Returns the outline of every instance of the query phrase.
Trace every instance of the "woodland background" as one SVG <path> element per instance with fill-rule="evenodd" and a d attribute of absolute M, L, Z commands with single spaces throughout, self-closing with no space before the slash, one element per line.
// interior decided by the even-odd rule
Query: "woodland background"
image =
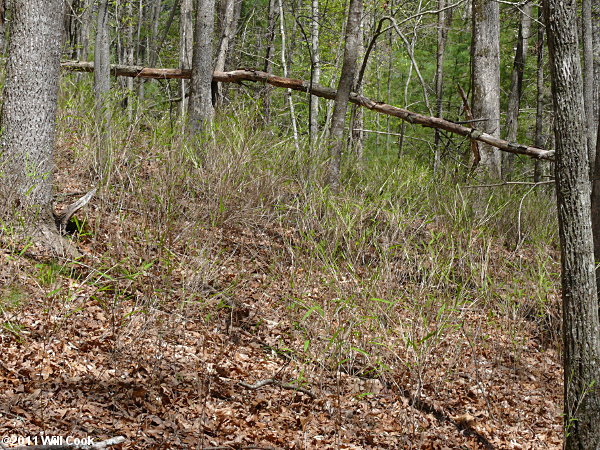
<path fill-rule="evenodd" d="M 63 69 L 60 77 L 53 196 L 59 211 L 93 189 L 93 195 L 62 230 L 81 255 L 57 258 L 32 244 L 8 218 L 0 221 L 0 349 L 0 436 L 62 435 L 104 439 L 123 436 L 122 448 L 561 448 L 563 439 L 563 387 L 560 294 L 560 248 L 552 161 L 502 153 L 479 142 L 351 105 L 334 132 L 336 102 L 262 83 L 205 83 L 203 115 L 196 121 L 189 79 L 108 78 L 108 65 L 191 69 L 195 51 L 208 71 L 258 70 L 338 89 L 346 63 L 349 18 L 358 7 L 354 70 L 350 71 L 351 91 L 379 102 L 483 130 L 507 141 L 550 151 L 556 147 L 548 54 L 541 6 L 534 2 L 425 1 L 250 0 L 67 0 L 64 4 L 62 61 L 95 61 L 95 75 Z M 600 75 L 600 5 L 574 5 L 577 9 L 584 77 L 586 139 L 595 143 Z M 499 14 L 485 12 L 485 23 L 498 25 L 498 39 L 483 43 L 480 75 L 495 57 L 498 71 L 478 83 L 498 94 L 494 99 L 476 89 L 474 40 L 494 35 L 477 29 L 476 13 L 494 4 Z M 12 17 L 10 0 L 2 7 L 3 54 L 7 52 Z M 194 23 L 202 18 L 215 29 L 194 42 Z M 331 169 L 338 144 L 339 170 Z"/>

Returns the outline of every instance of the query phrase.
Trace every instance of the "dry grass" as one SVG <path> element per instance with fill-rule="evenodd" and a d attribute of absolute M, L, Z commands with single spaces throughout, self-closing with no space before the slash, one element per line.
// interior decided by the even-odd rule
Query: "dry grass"
<path fill-rule="evenodd" d="M 247 125 L 256 122 L 247 110 L 234 117 L 219 117 L 213 135 L 197 143 L 184 138 L 179 121 L 143 117 L 132 124 L 115 122 L 111 138 L 113 161 L 109 182 L 79 217 L 74 238 L 87 255 L 80 261 L 54 265 L 41 262 L 25 279 L 36 286 L 21 289 L 25 269 L 14 248 L 8 252 L 12 262 L 2 271 L 7 299 L 18 297 L 17 306 L 3 306 L 5 324 L 4 351 L 12 351 L 15 342 L 37 340 L 25 331 L 31 326 L 30 291 L 48 293 L 43 307 L 51 314 L 43 334 L 49 342 L 71 331 L 79 310 L 109 329 L 99 353 L 125 368 L 130 361 L 150 372 L 144 383 L 160 390 L 171 363 L 180 373 L 197 372 L 189 386 L 200 386 L 197 397 L 181 410 L 192 415 L 194 403 L 207 420 L 203 438 L 215 443 L 229 442 L 229 434 L 210 421 L 219 416 L 218 399 L 242 394 L 215 392 L 205 385 L 235 379 L 248 382 L 275 377 L 306 386 L 322 399 L 299 415 L 307 448 L 345 443 L 374 449 L 395 442 L 417 442 L 430 446 L 441 434 L 450 433 L 453 445 L 507 445 L 511 440 L 536 447 L 542 433 L 548 445 L 558 442 L 560 399 L 556 241 L 552 199 L 545 192 L 527 193 L 527 188 L 499 188 L 477 212 L 471 205 L 480 200 L 481 192 L 435 178 L 408 159 L 394 167 L 378 167 L 376 160 L 363 169 L 348 168 L 348 184 L 337 194 L 319 185 L 319 163 L 295 152 L 293 144 L 271 129 Z M 84 191 L 94 184 L 94 130 L 90 117 L 66 104 L 62 114 L 57 187 L 61 194 Z M 366 436 L 356 413 L 382 423 L 381 437 Z M 278 434 L 291 437 L 276 445 L 301 448 L 296 426 Z M 532 405 L 511 405 L 528 391 Z M 201 349 L 192 350 L 189 336 L 196 336 Z M 127 433 L 128 427 L 114 426 L 113 433 Z M 1 238 L 8 243 L 10 231 L 5 227 Z M 537 413 L 544 417 L 536 422 L 526 418 Z M 319 426 L 329 429 L 320 442 Z M 240 360 L 238 354 L 251 355 L 252 361 Z M 556 375 L 550 379 L 542 377 L 549 369 Z"/>

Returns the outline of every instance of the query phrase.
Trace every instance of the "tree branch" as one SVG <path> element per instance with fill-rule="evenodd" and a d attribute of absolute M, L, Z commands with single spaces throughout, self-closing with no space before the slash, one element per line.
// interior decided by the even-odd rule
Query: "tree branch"
<path fill-rule="evenodd" d="M 524 144 L 512 143 L 489 134 L 475 128 L 469 128 L 454 122 L 417 113 L 373 100 L 364 96 L 353 93 L 350 97 L 350 102 L 359 105 L 376 112 L 401 119 L 420 126 L 440 129 L 491 145 L 505 152 L 529 156 L 537 159 L 554 160 L 554 151 L 538 148 Z M 240 69 L 228 72 L 214 72 L 213 81 L 238 83 L 242 81 L 250 81 L 267 83 L 274 86 L 309 93 L 313 95 L 331 100 L 335 99 L 336 93 L 335 89 L 313 84 L 307 81 L 281 77 L 258 70 L 248 69 Z M 167 79 L 171 78 L 180 79 L 186 79 L 191 77 L 191 70 L 177 69 L 147 68 L 140 66 L 111 65 L 111 74 L 118 76 L 124 76 L 144 78 Z M 78 62 L 71 61 L 62 63 L 62 67 L 68 70 L 84 72 L 93 72 L 95 66 L 90 62 Z"/>

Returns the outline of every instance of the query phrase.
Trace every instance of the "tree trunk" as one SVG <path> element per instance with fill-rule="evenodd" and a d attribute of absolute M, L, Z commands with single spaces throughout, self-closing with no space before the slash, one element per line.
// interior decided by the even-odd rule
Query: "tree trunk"
<path fill-rule="evenodd" d="M 584 65 L 583 74 L 583 90 L 585 111 L 587 126 L 587 140 L 589 159 L 591 165 L 589 170 L 593 170 L 595 158 L 596 132 L 596 122 L 594 114 L 594 105 L 597 99 L 594 93 L 594 58 L 592 20 L 592 0 L 582 0 L 582 13 L 581 17 L 582 29 L 583 51 L 583 61 Z"/>
<path fill-rule="evenodd" d="M 536 107 L 535 138 L 534 145 L 540 148 L 544 146 L 544 59 L 544 39 L 543 14 L 543 9 L 540 5 L 538 8 L 538 23 L 537 62 L 537 84 Z M 534 168 L 534 182 L 541 182 L 544 175 L 544 164 L 542 160 L 536 160 Z"/>
<path fill-rule="evenodd" d="M 443 114 L 443 66 L 445 50 L 448 32 L 452 19 L 452 10 L 445 10 L 446 4 L 446 0 L 438 0 L 438 20 L 437 41 L 436 64 L 435 82 L 436 104 L 436 109 L 435 113 L 437 117 L 442 118 Z M 441 155 L 442 147 L 440 131 L 436 129 L 434 139 L 435 150 L 434 159 L 434 174 L 438 173 L 441 163 Z"/>
<path fill-rule="evenodd" d="M 181 0 L 180 13 L 180 33 L 179 56 L 179 67 L 183 69 L 190 69 L 192 65 L 193 39 L 193 7 L 192 0 Z M 184 115 L 187 113 L 188 101 L 188 81 L 183 79 L 180 81 L 181 99 L 181 114 Z"/>
<path fill-rule="evenodd" d="M 7 44 L 6 21 L 6 0 L 0 0 L 0 54 L 4 55 L 6 54 Z"/>
<path fill-rule="evenodd" d="M 152 6 L 150 12 L 150 34 L 148 40 L 148 45 L 149 65 L 153 67 L 155 66 L 158 59 L 158 29 L 162 4 L 162 0 L 152 0 Z"/>
<path fill-rule="evenodd" d="M 284 77 L 287 77 L 288 69 L 286 55 L 286 44 L 285 21 L 283 5 L 282 0 L 278 0 L 278 4 L 280 16 L 281 49 L 281 60 Z M 291 123 L 295 146 L 298 151 L 299 149 L 299 144 L 298 131 L 295 110 L 291 89 L 287 89 L 286 92 L 289 106 Z"/>
<path fill-rule="evenodd" d="M 475 119 L 481 119 L 479 128 L 492 135 L 500 136 L 500 73 L 499 66 L 500 62 L 499 45 L 500 40 L 499 27 L 499 5 L 497 1 L 481 0 L 472 0 L 472 9 L 472 111 Z M 501 156 L 499 152 L 487 145 L 480 145 L 481 162 L 480 166 L 490 178 L 501 178 Z"/>
<path fill-rule="evenodd" d="M 109 172 L 110 158 L 110 140 L 106 135 L 110 129 L 110 112 L 108 102 L 108 95 L 110 91 L 110 46 L 108 31 L 108 0 L 102 0 L 99 6 L 97 19 L 96 40 L 94 55 L 94 87 L 95 109 L 97 129 L 99 133 L 96 151 L 96 156 L 97 172 L 104 181 Z"/>
<path fill-rule="evenodd" d="M 264 62 L 264 71 L 268 73 L 272 72 L 273 59 L 274 55 L 275 20 L 276 0 L 269 0 L 268 20 L 267 41 Z M 272 86 L 266 85 L 263 91 L 263 112 L 265 124 L 269 124 L 271 120 L 271 96 Z"/>
<path fill-rule="evenodd" d="M 527 3 L 522 8 L 520 15 L 520 21 L 518 35 L 518 39 L 511 76 L 511 81 L 506 118 L 506 140 L 513 142 L 517 141 L 519 111 L 523 88 L 523 78 L 527 53 L 531 22 L 531 15 L 532 7 L 531 3 Z M 510 154 L 503 154 L 503 163 L 502 174 L 505 179 L 509 179 L 512 173 L 514 156 Z"/>
<path fill-rule="evenodd" d="M 592 0 L 592 32 L 593 36 L 594 82 L 594 98 L 596 101 L 594 104 L 594 120 L 597 121 L 600 119 L 600 0 Z M 597 140 L 600 133 L 596 132 Z"/>
<path fill-rule="evenodd" d="M 8 194 L 3 213 L 11 214 L 16 211 L 29 222 L 34 241 L 62 255 L 68 248 L 59 235 L 53 215 L 52 183 L 54 166 L 53 159 L 55 140 L 55 125 L 60 61 L 63 15 L 63 0 L 11 0 L 11 21 L 9 55 L 6 70 L 6 81 L 3 94 L 4 100 L 0 121 L 3 130 L 0 157 L 0 167 L 4 167 L 3 189 Z"/>
<path fill-rule="evenodd" d="M 362 108 L 355 104 L 353 104 L 351 109 L 350 130 L 349 134 L 350 138 L 350 148 L 352 152 L 354 152 L 359 161 L 363 160 L 364 146 L 363 122 L 364 112 Z M 364 25 L 361 20 L 358 32 L 357 57 L 363 57 L 365 52 L 364 41 Z M 359 95 L 362 95 L 362 84 L 357 76 L 355 78 L 353 92 Z"/>
<path fill-rule="evenodd" d="M 133 2 L 129 1 L 127 4 L 127 13 L 126 36 L 127 42 L 125 48 L 125 59 L 127 63 L 133 65 L 134 63 L 134 17 Z M 127 111 L 129 119 L 133 120 L 133 114 L 134 80 L 129 78 L 127 79 Z"/>
<path fill-rule="evenodd" d="M 215 0 L 196 0 L 196 18 L 192 67 L 191 93 L 189 105 L 189 129 L 194 134 L 199 134 L 211 125 L 214 112 L 212 101 L 211 87 L 213 70 L 213 55 L 214 14 Z"/>
<path fill-rule="evenodd" d="M 330 156 L 328 182 L 335 188 L 339 187 L 340 179 L 340 171 L 342 150 L 344 145 L 343 134 L 348 102 L 356 73 L 359 30 L 362 11 L 362 0 L 350 0 L 348 18 L 345 35 L 345 46 L 343 63 L 333 110 L 330 135 L 329 139 L 330 143 Z"/>
<path fill-rule="evenodd" d="M 319 0 L 311 0 L 311 84 L 320 84 L 321 69 L 319 46 L 320 17 L 319 14 Z M 310 129 L 309 127 L 311 154 L 315 154 L 317 147 L 319 128 L 319 98 L 315 96 L 310 96 Z"/>
<path fill-rule="evenodd" d="M 221 36 L 215 64 L 215 71 L 225 71 L 227 57 L 231 41 L 234 37 L 237 25 L 235 18 L 236 0 L 225 0 L 223 18 L 221 24 Z M 222 91 L 221 87 L 218 83 L 215 87 L 216 91 L 217 101 L 220 105 L 222 101 Z"/>
<path fill-rule="evenodd" d="M 583 101 L 583 87 L 579 55 L 576 15 L 577 1 L 545 0 L 544 5 L 550 55 L 553 100 L 555 113 L 554 130 L 556 142 L 556 170 L 559 231 L 561 246 L 564 358 L 564 423 L 566 436 L 565 449 L 595 449 L 600 447 L 600 397 L 597 384 L 600 379 L 600 325 L 599 321 L 590 208 L 589 156 L 587 150 L 586 116 Z"/>

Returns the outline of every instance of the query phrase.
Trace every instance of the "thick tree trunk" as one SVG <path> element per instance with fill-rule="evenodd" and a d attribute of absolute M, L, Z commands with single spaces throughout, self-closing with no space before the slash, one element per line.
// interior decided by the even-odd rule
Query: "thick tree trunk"
<path fill-rule="evenodd" d="M 555 113 L 554 129 L 556 141 L 556 170 L 559 230 L 561 245 L 564 358 L 564 421 L 566 436 L 565 449 L 595 449 L 600 447 L 600 394 L 598 390 L 600 377 L 600 332 L 590 209 L 589 156 L 587 150 L 587 126 L 582 92 L 583 88 L 579 55 L 576 15 L 577 1 L 545 0 L 544 5 L 550 55 L 553 100 Z"/>
<path fill-rule="evenodd" d="M 594 104 L 594 120 L 597 121 L 600 119 L 600 0 L 592 0 L 592 28 L 593 36 L 594 82 L 594 96 L 593 98 L 597 100 Z M 596 132 L 597 140 L 600 133 Z"/>
<path fill-rule="evenodd" d="M 362 11 L 362 0 L 350 0 L 348 18 L 345 35 L 345 46 L 343 63 L 334 105 L 329 142 L 330 140 L 330 156 L 328 181 L 334 188 L 338 186 L 340 181 L 340 175 L 341 157 L 344 144 L 343 136 L 347 107 L 356 72 L 357 60 L 359 30 Z"/>
<path fill-rule="evenodd" d="M 481 0 L 472 0 L 472 7 L 472 94 L 472 111 L 475 119 L 482 119 L 480 128 L 490 135 L 500 136 L 500 63 L 499 44 L 500 40 L 499 25 L 499 5 L 497 1 Z M 481 162 L 480 166 L 491 178 L 501 178 L 501 154 L 492 147 L 485 145 L 480 145 Z"/>
<path fill-rule="evenodd" d="M 192 133 L 199 134 L 212 122 L 214 111 L 212 101 L 211 87 L 213 70 L 213 52 L 214 14 L 215 0 L 196 0 L 196 18 L 192 67 L 191 93 L 189 105 L 189 128 Z"/>
<path fill-rule="evenodd" d="M 110 140 L 107 135 L 110 129 L 110 112 L 108 102 L 108 95 L 110 91 L 110 44 L 108 30 L 108 0 L 102 0 L 99 6 L 97 19 L 96 40 L 94 55 L 94 87 L 95 109 L 97 128 L 99 133 L 96 151 L 96 156 L 97 172 L 104 181 L 109 172 L 110 160 Z"/>
<path fill-rule="evenodd" d="M 527 3 L 522 8 L 520 15 L 520 22 L 518 34 L 518 39 L 511 76 L 511 83 L 508 101 L 505 130 L 506 138 L 509 142 L 514 142 L 517 140 L 519 112 L 521 99 L 523 90 L 523 78 L 527 54 L 531 22 L 531 15 L 532 7 L 531 3 Z M 512 173 L 514 156 L 510 154 L 503 154 L 503 163 L 502 174 L 505 179 L 509 179 Z"/>
<path fill-rule="evenodd" d="M 6 70 L 6 82 L 3 93 L 4 101 L 0 122 L 3 131 L 0 155 L 0 165 L 3 169 L 2 191 L 6 192 L 8 197 L 3 204 L 4 213 L 10 214 L 16 211 L 29 222 L 34 240 L 42 245 L 62 254 L 68 248 L 60 236 L 54 220 L 52 206 L 53 155 L 55 140 L 55 126 L 63 18 L 63 0 L 11 0 L 11 22 L 9 55 Z"/>
<path fill-rule="evenodd" d="M 193 39 L 193 7 L 192 0 L 181 0 L 180 11 L 180 33 L 179 56 L 179 67 L 182 69 L 191 69 L 192 65 Z M 180 81 L 181 99 L 181 114 L 184 115 L 187 113 L 188 101 L 188 81 L 183 79 Z"/>
<path fill-rule="evenodd" d="M 363 118 L 364 109 L 353 103 L 351 110 L 350 129 L 350 148 L 360 162 L 363 159 L 364 147 Z M 364 25 L 361 20 L 359 28 L 357 40 L 357 58 L 362 58 L 365 52 L 364 41 Z M 362 84 L 357 76 L 355 79 L 353 90 L 357 95 L 362 95 Z"/>
<path fill-rule="evenodd" d="M 0 0 L 0 54 L 5 55 L 7 46 L 6 24 L 6 0 Z"/>
<path fill-rule="evenodd" d="M 598 99 L 595 95 L 594 82 L 594 59 L 592 19 L 592 0 L 582 0 L 582 13 L 581 17 L 582 29 L 583 51 L 583 90 L 585 111 L 587 126 L 587 140 L 589 159 L 592 169 L 595 159 L 596 131 L 596 122 L 594 112 L 594 105 Z"/>

